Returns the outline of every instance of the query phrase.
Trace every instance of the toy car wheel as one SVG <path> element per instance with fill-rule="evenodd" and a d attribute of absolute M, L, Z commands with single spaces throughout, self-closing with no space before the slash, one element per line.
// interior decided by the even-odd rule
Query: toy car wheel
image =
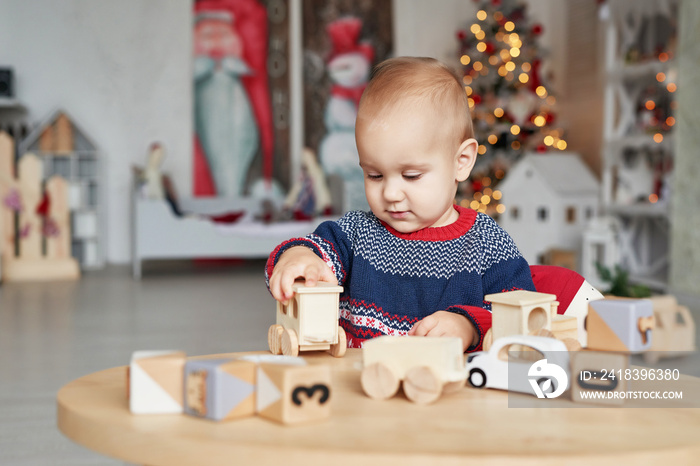
<path fill-rule="evenodd" d="M 388 366 L 380 362 L 368 365 L 364 368 L 361 374 L 361 385 L 366 395 L 373 399 L 384 400 L 392 397 L 398 391 L 400 380 Z"/>
<path fill-rule="evenodd" d="M 299 352 L 299 348 L 298 339 L 295 331 L 291 329 L 284 329 L 283 331 L 281 340 L 282 354 L 289 356 L 298 356 Z"/>
<path fill-rule="evenodd" d="M 427 366 L 417 366 L 409 370 L 406 374 L 403 384 L 404 392 L 409 400 L 418 404 L 428 404 L 437 400 L 442 393 L 443 384 L 433 369 Z"/>
<path fill-rule="evenodd" d="M 275 324 L 270 327 L 268 331 L 268 343 L 270 351 L 275 355 L 279 355 L 282 354 L 281 342 L 281 338 L 284 328 L 280 325 Z"/>
<path fill-rule="evenodd" d="M 338 343 L 331 345 L 329 352 L 334 357 L 342 357 L 345 355 L 347 348 L 347 338 L 344 329 L 338 325 Z"/>
<path fill-rule="evenodd" d="M 483 370 L 476 368 L 472 368 L 469 373 L 468 379 L 471 385 L 476 388 L 481 388 L 485 387 L 487 378 Z"/>

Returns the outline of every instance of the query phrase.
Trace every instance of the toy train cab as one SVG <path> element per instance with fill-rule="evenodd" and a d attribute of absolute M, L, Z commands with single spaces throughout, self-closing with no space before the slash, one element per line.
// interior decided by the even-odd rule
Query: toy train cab
<path fill-rule="evenodd" d="M 287 305 L 277 302 L 276 323 L 269 328 L 268 337 L 269 350 L 274 354 L 281 354 L 295 356 L 301 351 L 327 350 L 335 357 L 341 357 L 345 354 L 347 347 L 347 339 L 344 331 L 339 325 L 339 295 L 343 291 L 343 287 L 325 282 L 318 282 L 314 287 L 307 287 L 302 280 L 293 285 L 294 296 L 289 301 Z"/>

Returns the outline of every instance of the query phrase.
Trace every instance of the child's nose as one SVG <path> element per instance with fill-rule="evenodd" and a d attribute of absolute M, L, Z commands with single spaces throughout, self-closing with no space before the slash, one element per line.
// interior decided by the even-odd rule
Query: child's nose
<path fill-rule="evenodd" d="M 402 200 L 403 194 L 398 180 L 386 179 L 384 185 L 383 194 L 386 201 L 393 202 Z"/>

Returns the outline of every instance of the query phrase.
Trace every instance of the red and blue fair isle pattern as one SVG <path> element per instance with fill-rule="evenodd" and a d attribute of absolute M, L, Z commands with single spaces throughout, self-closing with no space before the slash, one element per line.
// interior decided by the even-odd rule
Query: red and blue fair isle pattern
<path fill-rule="evenodd" d="M 303 238 L 294 238 L 279 245 L 270 255 L 266 268 L 267 281 L 279 257 L 289 247 L 303 245 L 315 252 L 332 270 L 344 290 L 340 300 L 340 323 L 347 333 L 349 347 L 360 347 L 365 340 L 381 335 L 405 335 L 417 321 L 439 310 L 454 312 L 467 317 L 478 331 L 481 340 L 468 350 L 479 349 L 484 333 L 491 327 L 490 303 L 484 302 L 484 295 L 512 289 L 535 290 L 528 265 L 522 257 L 510 236 L 489 217 L 455 205 L 460 216 L 456 222 L 445 227 L 428 228 L 407 234 L 397 232 L 368 212 L 349 212 L 336 222 L 324 222 L 311 234 Z"/>

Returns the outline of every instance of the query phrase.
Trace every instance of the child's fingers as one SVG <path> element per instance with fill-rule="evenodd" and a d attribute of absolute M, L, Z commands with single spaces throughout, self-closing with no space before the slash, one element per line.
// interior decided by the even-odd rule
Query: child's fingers
<path fill-rule="evenodd" d="M 311 287 L 315 286 L 319 279 L 319 272 L 317 268 L 312 266 L 307 266 L 304 271 L 305 285 Z"/>
<path fill-rule="evenodd" d="M 324 267 L 319 278 L 320 281 L 324 281 L 333 284 L 337 285 L 338 283 L 337 278 L 333 272 L 330 267 L 329 267 L 324 264 Z"/>
<path fill-rule="evenodd" d="M 409 335 L 422 336 L 427 336 L 429 332 L 433 330 L 438 324 L 438 319 L 437 319 L 431 315 L 427 317 L 416 323 L 413 327 L 409 332 Z"/>

